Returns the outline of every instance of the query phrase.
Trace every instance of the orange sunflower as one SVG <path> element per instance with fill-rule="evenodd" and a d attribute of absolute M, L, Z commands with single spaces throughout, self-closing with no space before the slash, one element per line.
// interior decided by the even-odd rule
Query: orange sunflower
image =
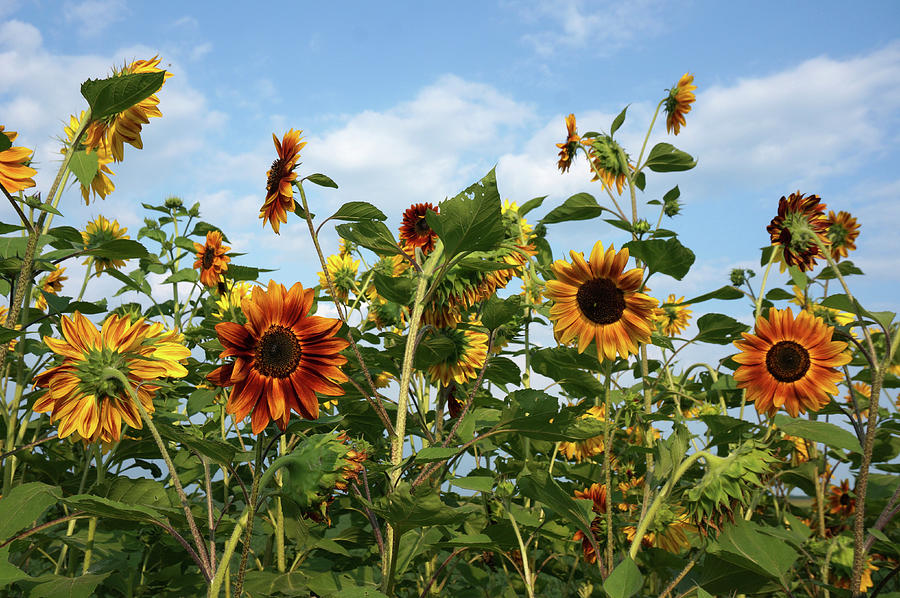
<path fill-rule="evenodd" d="M 581 139 L 576 130 L 576 120 L 574 114 L 570 114 L 565 119 L 567 130 L 567 139 L 562 143 L 555 144 L 560 149 L 558 167 L 563 174 L 568 171 L 574 158 Z"/>
<path fill-rule="evenodd" d="M 871 388 L 868 384 L 861 382 L 854 382 L 852 385 L 852 391 L 845 396 L 845 400 L 849 405 L 853 405 L 853 397 L 850 395 L 855 393 L 855 397 L 858 403 L 861 396 L 867 403 L 871 396 Z M 869 410 L 870 409 L 866 408 L 860 410 L 860 416 L 864 418 L 868 418 Z"/>
<path fill-rule="evenodd" d="M 50 413 L 51 422 L 58 422 L 58 436 L 63 439 L 74 433 L 87 442 L 111 442 L 120 440 L 122 421 L 133 428 L 142 429 L 140 413 L 127 391 L 118 380 L 104 378 L 103 371 L 107 368 L 118 369 L 132 383 L 139 399 L 148 413 L 154 412 L 153 397 L 159 387 L 145 382 L 165 377 L 185 377 L 187 371 L 182 363 L 190 354 L 178 333 L 164 330 L 162 323 L 146 323 L 143 318 L 134 321 L 114 314 L 105 320 L 100 330 L 79 312 L 75 312 L 71 320 L 63 315 L 60 327 L 64 340 L 44 336 L 45 345 L 63 358 L 62 363 L 43 372 L 35 378 L 35 387 L 49 389 L 35 402 L 34 411 L 38 413 Z"/>
<path fill-rule="evenodd" d="M 856 499 L 850 491 L 848 480 L 843 480 L 839 486 L 831 485 L 829 492 L 828 503 L 829 512 L 843 518 L 847 518 L 855 512 Z"/>
<path fill-rule="evenodd" d="M 217 336 L 225 348 L 220 358 L 234 357 L 232 361 L 216 369 L 206 377 L 218 386 L 233 386 L 225 410 L 241 421 L 251 414 L 252 432 L 257 435 L 274 419 L 283 431 L 287 425 L 292 410 L 307 419 L 317 419 L 319 412 L 318 393 L 328 396 L 339 396 L 344 394 L 340 384 L 349 380 L 339 368 L 347 359 L 339 353 L 350 344 L 344 339 L 335 336 L 342 324 L 341 320 L 308 315 L 314 301 L 315 289 L 304 289 L 299 282 L 288 289 L 272 280 L 265 291 L 262 287 L 254 287 L 251 298 L 243 300 L 242 310 L 248 321 L 243 325 L 224 321 L 216 325 Z"/>
<path fill-rule="evenodd" d="M 856 249 L 855 241 L 859 234 L 859 225 L 856 218 L 852 217 L 850 213 L 844 211 L 840 211 L 836 214 L 830 209 L 826 220 L 827 226 L 827 235 L 831 243 L 831 250 L 832 258 L 837 261 L 848 256 L 848 252 Z"/>
<path fill-rule="evenodd" d="M 425 255 L 431 252 L 434 248 L 437 235 L 427 223 L 426 214 L 428 210 L 438 213 L 439 208 L 429 203 L 419 203 L 413 205 L 404 212 L 399 232 L 400 245 L 413 253 L 416 247 L 420 247 Z"/>
<path fill-rule="evenodd" d="M 63 275 L 66 269 L 65 267 L 60 268 L 58 267 L 44 277 L 40 283 L 40 290 L 46 293 L 56 295 L 62 288 L 62 282 L 69 278 Z M 47 303 L 42 293 L 38 295 L 35 305 L 36 309 L 43 310 L 47 308 Z"/>
<path fill-rule="evenodd" d="M 824 214 L 825 204 L 820 204 L 821 198 L 817 195 L 805 196 L 798 191 L 787 198 L 782 196 L 779 201 L 778 214 L 767 227 L 773 245 L 782 245 L 784 260 L 788 266 L 795 265 L 802 271 L 810 270 L 815 266 L 817 257 L 823 257 L 813 235 L 817 235 L 823 243 L 828 244 L 827 233 L 829 226 Z M 806 231 L 796 231 L 803 227 Z"/>
<path fill-rule="evenodd" d="M 576 499 L 589 499 L 593 501 L 593 505 L 592 509 L 595 513 L 604 514 L 607 512 L 607 486 L 595 483 L 592 486 L 581 491 L 577 490 L 573 493 Z"/>
<path fill-rule="evenodd" d="M 194 242 L 194 248 L 196 252 L 196 260 L 193 267 L 200 270 L 200 282 L 209 287 L 216 287 L 222 279 L 223 274 L 227 271 L 230 258 L 225 254 L 231 247 L 222 245 L 223 237 L 221 231 L 207 231 L 205 245 Z"/>
<path fill-rule="evenodd" d="M 102 214 L 95 219 L 89 222 L 81 233 L 85 249 L 95 248 L 107 242 L 119 239 L 128 239 L 127 228 L 119 226 L 117 220 L 108 220 Z M 119 269 L 125 265 L 125 260 L 105 257 L 93 257 L 85 260 L 83 264 L 89 264 L 92 258 L 97 277 L 105 269 Z"/>
<path fill-rule="evenodd" d="M 832 340 L 833 327 L 827 326 L 824 321 L 802 310 L 795 319 L 791 309 L 781 310 L 770 308 L 767 318 L 761 316 L 756 320 L 755 334 L 742 333 L 743 339 L 733 344 L 742 351 L 732 358 L 741 365 L 733 374 L 738 387 L 746 389 L 748 401 L 755 401 L 757 411 L 772 416 L 782 407 L 793 417 L 808 410 L 817 411 L 827 404 L 838 391 L 836 384 L 842 377 L 836 368 L 849 362 L 851 358 L 846 349 L 848 343 Z"/>
<path fill-rule="evenodd" d="M 666 336 L 676 336 L 682 331 L 686 329 L 692 312 L 686 306 L 682 305 L 684 298 L 676 299 L 674 294 L 670 294 L 662 307 L 658 308 L 654 312 L 659 330 Z"/>
<path fill-rule="evenodd" d="M 38 172 L 26 165 L 30 162 L 33 151 L 27 148 L 14 146 L 0 152 L 0 185 L 11 194 L 36 185 L 32 177 Z M 17 136 L 17 132 L 9 131 L 4 131 L 4 126 L 0 124 L 0 132 L 8 138 L 10 142 L 14 142 Z"/>
<path fill-rule="evenodd" d="M 267 174 L 266 193 L 266 198 L 258 216 L 263 219 L 265 227 L 266 221 L 270 223 L 275 233 L 279 234 L 280 223 L 287 223 L 287 212 L 295 210 L 292 185 L 297 176 L 294 170 L 298 167 L 299 152 L 307 143 L 300 141 L 302 130 L 290 129 L 283 137 L 281 142 L 273 133 L 273 139 L 278 156 L 273 162 Z"/>
<path fill-rule="evenodd" d="M 589 499 L 593 501 L 592 509 L 597 515 L 592 521 L 590 527 L 591 535 L 599 546 L 605 537 L 605 522 L 603 516 L 607 511 L 607 489 L 605 485 L 594 483 L 591 487 L 581 491 L 577 490 L 573 493 L 576 499 Z M 595 563 L 597 558 L 594 546 L 589 537 L 581 530 L 577 530 L 573 538 L 574 541 L 581 541 L 585 561 L 589 563 Z"/>
<path fill-rule="evenodd" d="M 674 87 L 669 90 L 669 94 L 665 101 L 665 110 L 667 114 L 667 119 L 666 124 L 668 133 L 674 131 L 674 135 L 678 135 L 682 126 L 686 126 L 685 114 L 691 111 L 692 107 L 691 105 L 696 99 L 693 92 L 697 89 L 697 85 L 693 85 L 694 76 L 686 72 Z"/>
<path fill-rule="evenodd" d="M 638 344 L 649 342 L 657 300 L 639 291 L 644 271 L 638 267 L 624 272 L 629 256 L 627 248 L 616 253 L 612 245 L 605 253 L 601 242 L 597 241 L 592 250 L 589 261 L 585 261 L 583 254 L 570 251 L 572 264 L 559 259 L 550 267 L 557 280 L 546 281 L 546 296 L 555 302 L 550 311 L 550 318 L 554 324 L 554 333 L 558 341 L 565 344 L 575 340 L 580 354 L 594 341 L 598 359 L 614 359 L 617 353 L 624 357 L 638 352 Z"/>
<path fill-rule="evenodd" d="M 127 109 L 114 115 L 106 121 L 94 121 L 85 134 L 84 144 L 92 150 L 105 147 L 116 163 L 124 160 L 124 144 L 128 143 L 137 149 L 143 149 L 143 144 L 140 136 L 143 124 L 148 124 L 151 117 L 161 117 L 163 113 L 158 109 L 159 99 L 155 93 Z M 158 68 L 161 59 L 157 56 L 147 60 L 136 60 L 115 72 L 114 76 L 133 74 L 165 72 L 164 81 L 171 77 L 171 73 Z"/>

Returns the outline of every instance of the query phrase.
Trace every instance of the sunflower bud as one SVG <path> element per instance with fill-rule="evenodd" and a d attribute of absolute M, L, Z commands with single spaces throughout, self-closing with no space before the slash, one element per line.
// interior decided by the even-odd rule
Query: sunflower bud
<path fill-rule="evenodd" d="M 730 278 L 732 285 L 739 287 L 747 283 L 755 274 L 752 270 L 737 268 L 731 270 Z"/>
<path fill-rule="evenodd" d="M 680 213 L 681 208 L 682 206 L 681 202 L 679 202 L 677 197 L 665 197 L 664 200 L 663 211 L 666 216 L 671 218 Z"/>
<path fill-rule="evenodd" d="M 634 225 L 633 228 L 634 232 L 638 235 L 646 234 L 651 230 L 651 226 L 647 220 L 643 219 L 639 219 Z"/>
<path fill-rule="evenodd" d="M 177 209 L 183 207 L 183 203 L 182 199 L 176 196 L 171 196 L 166 199 L 164 204 L 166 208 L 170 210 Z"/>

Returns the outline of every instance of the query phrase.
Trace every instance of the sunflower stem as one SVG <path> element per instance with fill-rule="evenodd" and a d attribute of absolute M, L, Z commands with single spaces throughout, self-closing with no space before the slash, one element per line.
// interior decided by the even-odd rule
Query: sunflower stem
<path fill-rule="evenodd" d="M 81 301 L 84 295 L 89 280 L 91 276 L 91 268 L 94 266 L 95 258 L 91 256 L 88 259 L 86 266 L 86 270 L 82 285 L 79 292 L 76 302 Z"/>
<path fill-rule="evenodd" d="M 254 468 L 253 481 L 249 503 L 247 507 L 247 511 L 249 515 L 243 535 L 243 543 L 239 568 L 237 578 L 234 585 L 234 594 L 237 598 L 242 596 L 244 579 L 246 572 L 247 564 L 250 548 L 250 544 L 257 507 L 257 502 L 260 490 L 261 472 L 263 465 L 264 454 L 262 448 L 261 439 L 257 438 L 257 452 L 256 467 Z"/>
<path fill-rule="evenodd" d="M 116 368 L 105 367 L 102 374 L 104 379 L 115 379 L 121 383 L 138 409 L 145 424 L 150 431 L 168 468 L 172 482 L 181 501 L 192 535 L 197 553 L 201 562 L 201 571 L 208 583 L 212 576 L 209 566 L 209 562 L 204 541 L 200 534 L 191 510 L 189 502 L 178 475 L 173 462 L 161 437 L 149 414 L 139 398 L 136 391 L 124 374 Z"/>
<path fill-rule="evenodd" d="M 286 570 L 285 553 L 285 539 L 284 516 L 282 506 L 282 499 L 279 495 L 276 499 L 276 515 L 275 520 L 276 542 L 276 558 L 278 571 L 283 574 Z M 279 453 L 283 456 L 287 454 L 287 439 L 285 435 L 281 435 L 279 439 Z M 276 476 L 276 482 L 280 489 L 283 484 L 283 472 L 279 470 Z"/>
<path fill-rule="evenodd" d="M 606 561 L 610 572 L 613 567 L 613 538 L 612 515 L 610 506 L 611 498 L 611 459 L 612 443 L 610 438 L 611 430 L 610 416 L 612 409 L 610 392 L 612 369 L 612 363 L 607 360 L 604 364 L 604 433 L 604 452 L 603 463 L 604 481 L 607 493 L 607 506 L 605 514 L 607 531 L 606 554 Z"/>
<path fill-rule="evenodd" d="M 208 590 L 208 598 L 217 598 L 219 594 L 224 581 L 226 574 L 230 567 L 230 560 L 241 537 L 241 534 L 248 522 L 250 511 L 248 506 L 244 511 L 234 528 L 233 532 L 226 545 L 217 569 Z"/>
<path fill-rule="evenodd" d="M 655 124 L 655 120 L 657 119 L 660 109 L 666 101 L 666 99 L 662 99 L 657 106 L 646 134 L 636 164 L 635 175 L 644 167 L 641 163 L 650 135 Z"/>
<path fill-rule="evenodd" d="M 525 583 L 527 593 L 530 598 L 534 598 L 534 579 L 532 576 L 526 547 L 521 535 L 519 528 L 512 512 L 510 503 L 507 499 L 506 504 L 506 511 L 509 519 L 514 531 L 520 550 L 522 560 L 523 572 L 522 576 Z"/>

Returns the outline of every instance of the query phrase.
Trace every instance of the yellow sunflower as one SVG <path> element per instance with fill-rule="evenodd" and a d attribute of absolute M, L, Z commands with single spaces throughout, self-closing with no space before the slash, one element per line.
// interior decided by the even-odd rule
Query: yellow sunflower
<path fill-rule="evenodd" d="M 811 270 L 816 264 L 816 257 L 823 257 L 818 245 L 812 235 L 818 236 L 819 240 L 827 245 L 829 241 L 827 237 L 828 223 L 823 212 L 826 205 L 820 203 L 821 199 L 818 195 L 805 196 L 798 191 L 787 198 L 783 196 L 779 199 L 778 214 L 767 227 L 773 245 L 782 246 L 784 262 L 789 266 L 795 265 L 802 271 Z M 798 233 L 796 228 L 804 228 L 808 231 Z"/>
<path fill-rule="evenodd" d="M 563 441 L 559 443 L 559 452 L 564 455 L 567 459 L 579 462 L 598 454 L 604 451 L 603 435 L 599 435 L 587 439 L 575 442 Z M 605 414 L 605 407 L 601 405 L 592 407 L 580 417 L 583 419 L 594 419 L 603 422 Z"/>
<path fill-rule="evenodd" d="M 27 165 L 30 161 L 33 151 L 27 148 L 14 146 L 0 152 L 0 183 L 6 191 L 12 194 L 30 187 L 34 187 L 35 183 L 32 177 L 38 172 Z M 0 124 L 0 133 L 7 136 L 10 142 L 14 142 L 17 136 L 17 132 L 9 131 L 4 131 L 4 126 Z"/>
<path fill-rule="evenodd" d="M 686 126 L 685 114 L 691 111 L 692 107 L 691 105 L 696 99 L 693 92 L 697 89 L 697 85 L 693 85 L 694 76 L 686 72 L 674 87 L 669 90 L 669 94 L 665 101 L 665 109 L 667 116 L 666 126 L 668 132 L 674 131 L 674 135 L 678 135 L 682 126 Z"/>
<path fill-rule="evenodd" d="M 153 397 L 158 387 L 145 382 L 165 377 L 184 377 L 188 372 L 182 364 L 191 353 L 183 344 L 181 335 L 164 329 L 161 323 L 150 324 L 141 319 L 134 321 L 113 314 L 105 320 L 100 330 L 79 312 L 75 312 L 71 320 L 63 315 L 60 327 L 64 340 L 44 336 L 44 341 L 51 350 L 63 357 L 62 363 L 43 372 L 35 378 L 35 387 L 48 389 L 35 403 L 34 412 L 50 414 L 51 422 L 58 422 L 58 434 L 62 439 L 74 433 L 87 442 L 112 442 L 120 439 L 122 421 L 134 428 L 142 428 L 140 413 L 127 391 L 118 380 L 104 379 L 103 372 L 107 367 L 121 371 L 133 386 L 140 401 L 149 414 L 154 411 Z"/>
<path fill-rule="evenodd" d="M 447 386 L 453 381 L 460 385 L 476 378 L 487 357 L 488 334 L 474 330 L 448 329 L 441 331 L 443 335 L 453 343 L 454 349 L 444 360 L 429 366 L 428 371 L 432 382 Z"/>
<path fill-rule="evenodd" d="M 263 224 L 270 223 L 275 233 L 279 234 L 280 223 L 287 223 L 287 212 L 295 210 L 292 183 L 296 180 L 297 174 L 293 171 L 298 167 L 299 152 L 305 146 L 307 142 L 300 142 L 302 130 L 290 129 L 283 137 L 281 141 L 273 134 L 273 139 L 278 156 L 273 162 L 267 174 L 266 193 L 266 198 L 260 210 L 259 218 L 263 219 Z"/>
<path fill-rule="evenodd" d="M 225 409 L 237 422 L 251 415 L 252 432 L 259 435 L 273 419 L 282 431 L 286 429 L 292 410 L 306 419 L 318 419 L 319 405 L 316 393 L 328 396 L 340 396 L 344 393 L 339 383 L 349 380 L 340 368 L 348 360 L 339 352 L 349 345 L 348 341 L 335 336 L 343 324 L 339 319 L 308 315 L 313 303 L 315 291 L 296 283 L 289 290 L 272 279 L 267 290 L 254 286 L 251 298 L 243 300 L 242 309 L 248 323 L 221 322 L 215 326 L 219 340 L 225 348 L 219 358 L 235 358 L 206 376 L 217 386 L 233 386 Z"/>
<path fill-rule="evenodd" d="M 878 570 L 879 568 L 873 564 L 872 556 L 867 554 L 866 558 L 865 567 L 862 572 L 859 590 L 864 593 L 869 589 L 873 587 L 874 583 L 872 579 L 872 572 Z M 841 577 L 836 579 L 834 582 L 835 587 L 846 589 L 850 589 L 850 579 Z"/>
<path fill-rule="evenodd" d="M 163 113 L 158 109 L 159 99 L 155 93 L 140 102 L 104 121 L 96 121 L 90 126 L 85 134 L 84 144 L 93 151 L 105 146 L 116 163 L 124 160 L 124 144 L 128 143 L 138 150 L 143 148 L 142 140 L 140 136 L 143 124 L 148 124 L 151 117 L 161 117 Z M 114 72 L 114 76 L 132 74 L 165 72 L 164 83 L 172 74 L 159 68 L 160 58 L 155 56 L 148 60 L 137 60 Z"/>
<path fill-rule="evenodd" d="M 350 254 L 341 255 L 337 254 L 328 256 L 326 263 L 328 273 L 335 288 L 336 298 L 340 301 L 345 303 L 348 298 L 350 290 L 354 289 L 357 274 L 360 262 L 359 260 L 354 260 Z M 318 273 L 321 288 L 327 293 L 329 292 L 329 286 L 323 271 Z"/>
<path fill-rule="evenodd" d="M 826 220 L 827 226 L 827 235 L 831 243 L 831 250 L 832 258 L 837 261 L 848 256 L 848 252 L 856 249 L 855 241 L 859 234 L 859 225 L 856 218 L 852 217 L 850 213 L 844 211 L 840 211 L 836 214 L 830 209 Z"/>
<path fill-rule="evenodd" d="M 229 289 L 220 295 L 216 301 L 216 311 L 212 313 L 216 318 L 222 320 L 229 316 L 234 308 L 240 309 L 243 300 L 250 297 L 252 293 L 252 289 L 258 285 L 249 281 L 238 281 Z"/>
<path fill-rule="evenodd" d="M 56 295 L 62 288 L 62 282 L 69 278 L 63 275 L 66 269 L 65 267 L 60 268 L 58 267 L 42 278 L 39 287 L 45 293 Z M 42 293 L 38 295 L 35 305 L 36 309 L 43 310 L 47 308 L 47 303 Z"/>
<path fill-rule="evenodd" d="M 570 114 L 565 119 L 567 130 L 567 139 L 562 143 L 555 144 L 560 149 L 558 167 L 563 174 L 568 171 L 574 158 L 581 139 L 576 130 L 576 120 L 574 114 Z"/>
<path fill-rule="evenodd" d="M 855 393 L 857 401 L 858 403 L 860 396 L 868 402 L 871 396 L 871 388 L 868 384 L 861 382 L 854 382 L 852 386 L 852 393 Z M 860 416 L 863 418 L 868 418 L 869 410 L 870 409 L 866 408 L 860 410 Z M 845 401 L 851 406 L 853 402 L 850 392 L 845 397 Z"/>
<path fill-rule="evenodd" d="M 642 546 L 646 548 L 655 547 L 677 555 L 683 550 L 691 547 L 685 531 L 694 528 L 686 514 L 675 515 L 670 513 L 668 518 L 659 513 L 654 523 L 654 529 L 645 533 L 641 541 Z M 623 526 L 626 539 L 630 544 L 634 539 L 637 531 L 635 525 Z"/>
<path fill-rule="evenodd" d="M 806 439 L 785 434 L 783 439 L 790 441 L 793 445 L 793 449 L 791 452 L 791 464 L 796 467 L 802 463 L 809 461 L 809 443 Z"/>
<path fill-rule="evenodd" d="M 228 263 L 232 259 L 225 254 L 231 247 L 222 245 L 223 237 L 221 231 L 207 231 L 205 244 L 194 243 L 194 249 L 196 253 L 196 260 L 193 267 L 200 270 L 200 282 L 208 287 L 217 287 L 222 280 L 224 272 L 228 271 Z"/>
<path fill-rule="evenodd" d="M 7 321 L 8 317 L 8 308 L 4 306 L 0 306 L 0 324 L 4 327 L 9 329 L 20 330 L 21 326 L 19 323 L 13 323 Z M 18 341 L 17 339 L 12 339 L 8 345 L 9 351 L 13 351 Z"/>
<path fill-rule="evenodd" d="M 685 300 L 683 296 L 676 300 L 675 295 L 670 293 L 665 304 L 655 310 L 655 314 L 657 325 L 662 333 L 666 336 L 674 337 L 687 328 L 688 322 L 691 316 L 692 311 L 685 306 L 680 304 Z"/>
<path fill-rule="evenodd" d="M 546 296 L 555 302 L 550 311 L 550 318 L 554 324 L 554 335 L 564 345 L 576 340 L 578 352 L 583 352 L 591 343 L 595 342 L 598 359 L 615 359 L 617 353 L 624 357 L 638 352 L 638 344 L 649 342 L 657 300 L 639 291 L 644 271 L 638 267 L 624 272 L 629 256 L 627 248 L 616 253 L 612 245 L 605 253 L 601 242 L 597 241 L 592 250 L 589 261 L 585 261 L 583 254 L 570 251 L 572 264 L 559 259 L 550 267 L 557 280 L 546 281 Z"/>
<path fill-rule="evenodd" d="M 742 332 L 743 340 L 733 342 L 741 352 L 732 357 L 740 366 L 733 375 L 738 387 L 746 389 L 747 399 L 755 402 L 757 411 L 772 416 L 782 407 L 793 417 L 808 410 L 819 411 L 838 391 L 836 384 L 843 376 L 836 368 L 849 362 L 852 356 L 846 351 L 847 343 L 832 340 L 833 328 L 803 310 L 795 319 L 790 308 L 780 311 L 771 307 L 767 317 L 757 318 L 754 334 Z"/>
<path fill-rule="evenodd" d="M 95 220 L 89 222 L 81 233 L 85 249 L 97 247 L 107 242 L 117 239 L 128 239 L 127 228 L 120 228 L 119 223 L 115 220 L 110 221 L 100 214 Z M 93 257 L 83 261 L 87 265 L 93 259 L 96 275 L 99 276 L 101 272 L 107 269 L 119 269 L 125 265 L 125 260 L 103 257 Z"/>
<path fill-rule="evenodd" d="M 802 310 L 821 318 L 830 324 L 836 324 L 841 326 L 845 326 L 855 321 L 856 317 L 848 312 L 841 311 L 836 309 L 823 306 L 812 300 L 805 291 L 797 286 L 793 286 L 794 298 L 789 301 L 799 306 L 803 309 Z"/>
<path fill-rule="evenodd" d="M 113 161 L 107 143 L 101 143 L 90 151 L 96 154 L 98 161 L 98 169 L 89 186 L 81 185 L 81 193 L 86 205 L 90 202 L 91 191 L 95 197 L 99 196 L 101 200 L 114 191 L 115 187 L 109 176 L 114 176 L 113 171 L 107 165 Z M 64 154 L 70 150 L 81 121 L 86 117 L 86 111 L 82 111 L 78 117 L 70 115 L 69 125 L 64 128 L 69 144 L 60 151 Z M 97 124 L 93 123 L 91 127 Z"/>
<path fill-rule="evenodd" d="M 592 181 L 601 180 L 604 186 L 611 190 L 615 188 L 618 194 L 622 194 L 627 178 L 629 170 L 633 170 L 634 166 L 629 161 L 628 155 L 624 150 L 611 136 L 603 135 L 582 142 L 588 145 L 588 156 L 593 166 L 594 175 Z"/>

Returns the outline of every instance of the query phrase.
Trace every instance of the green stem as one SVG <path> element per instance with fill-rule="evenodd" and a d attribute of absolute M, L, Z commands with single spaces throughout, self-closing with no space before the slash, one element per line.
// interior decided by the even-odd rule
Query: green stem
<path fill-rule="evenodd" d="M 232 534 L 225 546 L 223 554 L 209 588 L 208 594 L 208 598 L 217 598 L 221 590 L 225 577 L 226 573 L 230 566 L 230 561 L 232 556 L 241 537 L 241 533 L 249 521 L 250 510 L 248 506 L 236 524 Z"/>
<path fill-rule="evenodd" d="M 76 301 L 81 301 L 84 295 L 89 280 L 91 276 L 91 270 L 95 262 L 94 257 L 90 256 L 86 264 L 86 270 L 82 285 L 78 295 Z"/>
<path fill-rule="evenodd" d="M 512 513 L 511 506 L 508 501 L 506 507 L 507 514 L 513 528 L 520 550 L 523 566 L 523 580 L 525 583 L 526 590 L 529 598 L 534 598 L 534 580 L 531 574 L 529 559 L 524 541 L 523 540 L 516 521 Z"/>
<path fill-rule="evenodd" d="M 234 588 L 234 595 L 239 598 L 242 596 L 244 579 L 246 572 L 252 534 L 260 488 L 261 472 L 263 465 L 263 449 L 261 440 L 257 438 L 257 455 L 256 466 L 254 470 L 253 481 L 248 508 L 249 516 L 243 536 L 243 543 L 240 563 L 237 577 Z"/>
<path fill-rule="evenodd" d="M 762 303 L 767 282 L 771 267 L 775 260 L 778 249 L 773 247 L 761 281 L 759 293 L 757 297 L 754 312 L 754 320 L 759 318 L 762 307 Z"/>
<path fill-rule="evenodd" d="M 641 163 L 648 141 L 661 107 L 662 107 L 666 100 L 664 98 L 657 106 L 647 132 L 643 141 L 642 147 L 637 160 L 635 173 L 639 172 L 643 167 Z"/>
<path fill-rule="evenodd" d="M 278 571 L 283 574 L 286 570 L 285 553 L 285 539 L 284 516 L 282 506 L 282 499 L 279 495 L 276 499 L 275 528 L 276 558 Z M 282 456 L 287 455 L 287 439 L 285 435 L 281 435 L 279 439 L 279 451 Z M 277 484 L 281 489 L 283 481 L 283 472 L 279 470 L 276 477 Z"/>
<path fill-rule="evenodd" d="M 82 571 L 82 575 L 86 575 L 89 570 L 91 562 L 95 535 L 98 518 L 96 517 L 90 517 L 88 525 L 88 531 L 86 547 L 84 554 L 83 566 Z"/>

